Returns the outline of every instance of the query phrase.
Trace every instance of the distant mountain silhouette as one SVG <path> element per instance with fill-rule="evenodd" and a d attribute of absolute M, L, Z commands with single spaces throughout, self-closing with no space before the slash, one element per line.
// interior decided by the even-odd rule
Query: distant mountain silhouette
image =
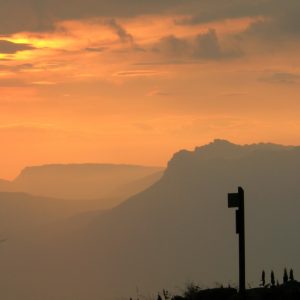
<path fill-rule="evenodd" d="M 184 285 L 188 281 L 194 281 L 204 285 L 212 285 L 217 281 L 225 284 L 237 282 L 237 237 L 235 233 L 235 218 L 233 212 L 227 208 L 227 193 L 236 191 L 238 185 L 245 188 L 246 214 L 246 232 L 247 280 L 252 286 L 259 285 L 261 270 L 274 270 L 276 279 L 282 280 L 275 274 L 281 274 L 284 267 L 293 267 L 296 274 L 300 267 L 299 259 L 300 243 L 298 237 L 300 202 L 300 147 L 288 147 L 270 144 L 261 144 L 241 146 L 224 141 L 217 140 L 212 143 L 195 149 L 195 151 L 181 151 L 175 154 L 162 178 L 144 191 L 130 198 L 112 210 L 100 214 L 90 213 L 53 226 L 47 232 L 35 237 L 35 243 L 30 252 L 26 251 L 28 244 L 20 245 L 17 250 L 8 244 L 3 248 L 0 260 L 3 275 L 0 279 L 0 287 L 4 298 L 8 300 L 29 300 L 38 297 L 44 300 L 109 299 L 116 297 L 135 295 L 137 289 L 145 295 L 164 288 L 172 290 Z M 35 259 L 38 263 L 32 264 Z"/>
<path fill-rule="evenodd" d="M 162 176 L 163 169 L 156 167 L 149 167 L 129 165 L 97 164 L 70 164 L 68 165 L 49 165 L 29 167 L 25 168 L 16 179 L 11 182 L 5 181 L 0 181 L 0 191 L 7 192 L 23 192 L 40 196 L 64 199 L 77 200 L 90 200 L 97 199 L 102 201 L 102 208 L 106 208 L 111 207 L 149 186 Z"/>

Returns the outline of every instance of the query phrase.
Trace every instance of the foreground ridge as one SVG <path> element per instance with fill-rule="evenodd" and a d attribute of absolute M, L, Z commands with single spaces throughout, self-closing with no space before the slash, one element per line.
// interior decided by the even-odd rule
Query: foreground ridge
<path fill-rule="evenodd" d="M 156 300 L 224 300 L 237 300 L 241 299 L 254 300 L 296 300 L 300 299 L 300 282 L 293 280 L 280 285 L 272 286 L 268 285 L 263 287 L 247 289 L 244 296 L 238 292 L 238 290 L 229 286 L 230 287 L 222 287 L 207 289 L 202 289 L 195 285 L 188 286 L 182 295 L 176 295 L 172 296 L 165 290 L 157 296 Z M 132 297 L 130 300 L 134 300 Z"/>

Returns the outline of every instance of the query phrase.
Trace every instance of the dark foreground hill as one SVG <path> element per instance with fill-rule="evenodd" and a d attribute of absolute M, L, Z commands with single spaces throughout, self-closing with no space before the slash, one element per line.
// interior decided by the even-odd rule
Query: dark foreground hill
<path fill-rule="evenodd" d="M 296 273 L 300 268 L 299 256 L 300 248 L 299 232 L 300 224 L 299 214 L 300 208 L 300 148 L 265 144 L 238 146 L 225 141 L 216 141 L 192 151 L 182 151 L 174 155 L 163 177 L 155 184 L 143 192 L 129 199 L 117 207 L 100 215 L 94 213 L 83 217 L 73 218 L 67 222 L 57 224 L 22 242 L 3 245 L 0 257 L 1 272 L 0 277 L 0 290 L 6 300 L 26 300 L 39 299 L 48 300 L 123 299 L 127 296 L 138 294 L 147 295 L 153 291 L 164 289 L 175 290 L 189 281 L 193 281 L 210 286 L 217 282 L 234 284 L 237 280 L 237 238 L 235 234 L 235 223 L 234 211 L 227 208 L 227 193 L 236 191 L 238 186 L 244 187 L 246 195 L 246 232 L 247 282 L 253 286 L 258 286 L 262 269 L 267 271 L 274 269 L 275 274 L 280 274 L 285 267 L 293 267 Z"/>
<path fill-rule="evenodd" d="M 188 291 L 187 290 L 183 296 L 174 296 L 169 298 L 172 300 L 296 300 L 300 299 L 300 283 L 296 281 L 291 281 L 287 283 L 269 288 L 261 287 L 263 288 L 253 288 L 246 290 L 244 297 L 234 288 L 224 288 L 204 289 L 195 289 Z M 167 300 L 168 298 L 163 297 L 159 295 L 157 298 Z"/>

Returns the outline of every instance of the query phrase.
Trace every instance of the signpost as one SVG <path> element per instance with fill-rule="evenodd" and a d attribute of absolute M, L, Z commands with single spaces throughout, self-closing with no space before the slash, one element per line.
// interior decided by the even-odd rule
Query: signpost
<path fill-rule="evenodd" d="M 238 189 L 238 193 L 229 193 L 228 196 L 228 207 L 231 208 L 238 208 L 236 211 L 236 232 L 239 236 L 239 290 L 241 294 L 244 294 L 246 289 L 245 284 L 246 284 L 245 279 L 245 224 L 244 201 L 244 191 L 240 186 Z"/>

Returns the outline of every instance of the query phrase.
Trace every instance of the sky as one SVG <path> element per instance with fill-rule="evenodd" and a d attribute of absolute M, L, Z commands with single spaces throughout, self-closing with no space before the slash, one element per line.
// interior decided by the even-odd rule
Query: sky
<path fill-rule="evenodd" d="M 25 166 L 53 163 L 80 163 L 87 162 L 122 163 L 165 166 L 174 153 L 182 148 L 191 149 L 217 138 L 227 139 L 237 143 L 271 142 L 285 144 L 300 144 L 300 104 L 299 100 L 300 84 L 300 0 L 294 0 L 120 0 L 0 0 L 0 135 L 1 141 L 0 178 L 11 179 Z"/>

